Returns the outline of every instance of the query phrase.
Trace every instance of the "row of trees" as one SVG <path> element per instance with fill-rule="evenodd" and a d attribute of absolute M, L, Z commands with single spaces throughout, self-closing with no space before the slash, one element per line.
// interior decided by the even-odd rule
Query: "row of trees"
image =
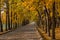
<path fill-rule="evenodd" d="M 11 30 L 16 28 L 23 24 L 25 20 L 27 21 L 28 20 L 29 22 L 36 21 L 38 18 L 37 18 L 37 11 L 35 10 L 35 3 L 34 3 L 36 0 L 34 1 L 34 0 L 2 0 L 0 1 L 0 27 L 2 27 L 0 28 L 1 32 L 3 32 L 5 28 L 5 31 Z M 2 13 L 2 10 L 5 11 Z M 4 27 L 5 24 L 5 27 Z M 34 3 L 34 4 L 33 3 Z M 37 5 L 37 4 L 36 5 Z"/>
<path fill-rule="evenodd" d="M 37 21 L 38 25 L 39 27 L 40 25 L 40 29 L 41 27 L 44 31 L 45 29 L 45 32 L 49 35 L 47 36 L 51 36 L 50 31 L 51 29 L 52 31 L 52 40 L 55 40 L 55 28 L 59 26 L 60 24 L 59 20 L 60 22 L 60 14 L 59 10 L 60 12 L 59 7 L 60 9 L 59 4 L 60 1 L 59 0 L 55 1 L 57 0 L 40 0 L 40 2 L 38 2 L 42 5 L 40 5 L 41 7 L 39 8 L 43 8 L 39 10 L 41 10 L 40 13 L 40 17 L 38 23 Z M 42 9 L 43 9 L 43 10 L 42 11 Z"/>
<path fill-rule="evenodd" d="M 1 14 L 1 10 L 0 10 L 0 26 L 1 28 L 0 29 L 1 29 L 1 31 L 4 31 L 2 30 L 2 24 L 4 23 L 4 24 L 6 24 L 6 32 L 7 30 L 11 30 L 12 28 L 17 28 L 18 26 L 22 25 L 22 23 L 24 23 L 23 21 L 25 21 L 25 20 L 29 20 L 29 22 L 32 22 L 33 21 L 37 22 L 37 25 L 40 26 L 40 28 L 42 28 L 46 30 L 46 33 L 48 33 L 49 36 L 50 36 L 50 29 L 52 29 L 52 39 L 55 39 L 55 27 L 56 27 L 56 25 L 58 25 L 59 24 L 59 20 L 60 20 L 60 12 L 59 11 L 60 11 L 59 7 L 60 7 L 59 4 L 60 1 L 59 0 L 57 1 L 56 0 L 2 0 L 0 1 L 0 9 L 4 8 L 4 13 L 3 14 Z M 4 8 L 4 5 L 6 5 L 6 7 Z M 2 17 L 1 16 L 2 15 Z M 3 16 L 3 15 L 5 15 Z M 3 18 L 2 18 L 3 17 Z M 57 24 L 58 23 L 58 24 Z"/>
<path fill-rule="evenodd" d="M 17 16 L 18 15 L 17 12 L 15 12 L 16 9 L 15 10 L 16 6 L 15 5 L 18 2 L 14 3 L 16 0 L 13 0 L 13 1 L 12 0 L 2 0 L 0 1 L 0 26 L 1 28 L 0 29 L 1 29 L 1 32 L 3 32 L 3 24 L 7 25 L 5 26 L 5 29 L 6 31 L 11 30 L 13 26 L 13 28 L 16 28 L 18 23 L 17 22 L 18 20 L 17 20 Z M 4 13 L 1 13 L 2 12 L 2 9 L 3 9 Z M 5 18 L 2 18 L 2 17 L 5 17 Z M 6 6 L 4 7 L 4 6 Z M 6 14 L 4 15 L 4 14 Z M 14 8 L 15 7 L 15 8 Z M 4 8 L 4 9 L 3 8 Z M 14 10 L 14 11 L 13 11 Z"/>

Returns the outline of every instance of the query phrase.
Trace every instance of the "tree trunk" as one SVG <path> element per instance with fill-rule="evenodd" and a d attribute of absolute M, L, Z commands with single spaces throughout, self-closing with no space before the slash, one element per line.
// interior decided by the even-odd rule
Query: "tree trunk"
<path fill-rule="evenodd" d="M 1 17 L 1 0 L 0 2 L 0 31 L 3 32 L 3 29 Z"/>
<path fill-rule="evenodd" d="M 12 6 L 11 8 L 11 30 L 12 28 Z"/>
<path fill-rule="evenodd" d="M 46 31 L 50 37 L 50 26 L 51 28 L 50 23 L 50 16 L 48 11 L 46 7 L 47 6 L 43 6 L 45 7 L 45 11 L 46 15 L 48 17 L 47 21 L 48 20 L 47 24 L 48 22 L 46 29 Z"/>
<path fill-rule="evenodd" d="M 55 40 L 55 30 L 56 24 L 55 13 L 55 2 L 54 0 L 53 7 L 53 22 L 52 33 L 52 40 Z"/>
<path fill-rule="evenodd" d="M 8 26 L 8 30 L 10 30 L 10 22 L 9 11 L 9 2 L 10 1 L 6 0 L 6 8 L 7 6 L 6 13 L 6 29 Z"/>

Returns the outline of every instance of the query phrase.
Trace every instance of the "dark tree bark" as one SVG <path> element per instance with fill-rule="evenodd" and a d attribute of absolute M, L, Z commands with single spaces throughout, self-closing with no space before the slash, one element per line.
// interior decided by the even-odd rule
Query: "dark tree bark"
<path fill-rule="evenodd" d="M 5 0 L 5 3 L 6 3 L 6 28 L 8 27 L 8 30 L 11 30 L 11 28 L 10 28 L 10 16 L 9 16 L 9 0 Z M 7 30 L 7 29 L 6 30 Z"/>
<path fill-rule="evenodd" d="M 41 27 L 41 14 L 37 9 L 38 15 L 38 19 L 39 17 L 37 24 L 37 25 Z"/>
<path fill-rule="evenodd" d="M 40 26 L 41 29 L 41 15 L 42 11 L 41 13 L 36 7 L 36 11 L 38 12 L 38 20 L 37 25 Z M 38 4 L 38 8 L 40 4 L 40 0 L 39 1 L 37 4 Z"/>
<path fill-rule="evenodd" d="M 1 0 L 0 2 L 0 31 L 3 32 L 3 29 L 1 17 Z"/>
<path fill-rule="evenodd" d="M 46 17 L 47 17 L 47 15 L 44 9 L 45 17 L 45 23 L 46 21 L 45 26 L 46 24 L 45 29 L 46 34 L 47 32 L 47 23 L 48 25 L 47 21 L 48 21 Z"/>
<path fill-rule="evenodd" d="M 13 25 L 12 22 L 12 5 L 11 8 L 11 20 L 10 25 L 11 23 L 11 30 Z M 11 5 L 14 4 L 14 0 L 12 0 Z"/>
<path fill-rule="evenodd" d="M 16 12 L 15 20 L 17 21 L 17 14 Z M 18 22 L 15 23 L 17 29 Z"/>
<path fill-rule="evenodd" d="M 50 27 L 51 27 L 50 23 L 51 19 L 50 21 L 50 16 L 48 11 L 49 11 L 46 7 L 47 6 L 43 6 L 45 7 L 45 11 L 47 17 L 48 17 L 47 21 L 48 19 L 48 26 L 46 27 L 46 31 L 50 37 Z"/>
<path fill-rule="evenodd" d="M 11 30 L 12 28 L 12 6 L 11 8 Z"/>
<path fill-rule="evenodd" d="M 1 12 L 0 15 L 0 24 L 1 32 L 3 32 L 3 29 L 1 17 Z"/>
<path fill-rule="evenodd" d="M 55 31 L 56 23 L 55 12 L 55 2 L 54 0 L 53 7 L 53 22 L 52 33 L 52 40 L 55 40 Z"/>

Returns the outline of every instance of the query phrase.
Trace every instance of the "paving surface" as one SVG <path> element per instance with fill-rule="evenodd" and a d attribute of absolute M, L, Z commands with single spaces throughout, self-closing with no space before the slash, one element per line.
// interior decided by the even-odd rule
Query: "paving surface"
<path fill-rule="evenodd" d="M 0 40 L 42 40 L 42 39 L 36 28 L 36 25 L 33 23 L 27 25 L 26 26 L 20 27 L 14 31 L 10 32 L 6 34 L 0 35 Z"/>

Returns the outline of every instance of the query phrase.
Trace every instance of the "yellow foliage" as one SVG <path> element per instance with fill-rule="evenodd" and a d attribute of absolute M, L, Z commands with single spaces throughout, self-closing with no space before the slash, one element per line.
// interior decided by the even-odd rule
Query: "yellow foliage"
<path fill-rule="evenodd" d="M 6 13 L 2 13 L 2 23 L 6 23 Z"/>
<path fill-rule="evenodd" d="M 36 9 L 33 7 L 30 8 L 31 12 L 32 11 Z"/>
<path fill-rule="evenodd" d="M 53 15 L 52 11 L 50 14 L 50 17 L 54 16 Z"/>
<path fill-rule="evenodd" d="M 23 20 L 26 18 L 27 19 L 28 18 L 28 19 L 33 21 L 33 20 L 36 20 L 37 19 L 36 14 L 38 16 L 38 12 L 36 12 L 36 9 L 38 9 L 39 12 L 43 12 L 43 9 L 42 10 L 43 6 L 46 6 L 47 7 L 47 9 L 50 9 L 51 12 L 51 9 L 52 9 L 52 0 L 45 0 L 45 3 L 44 3 L 44 1 L 40 0 L 40 4 L 38 5 L 39 0 L 24 0 L 24 2 L 21 2 L 17 0 L 14 0 L 14 3 L 12 2 L 12 0 L 9 0 L 9 2 L 10 4 L 9 4 L 9 14 L 11 16 L 11 11 L 12 11 L 12 18 L 9 18 L 12 19 L 12 22 L 15 23 L 15 22 L 19 22 L 20 21 L 21 24 Z M 6 22 L 6 13 L 4 13 L 2 14 L 2 21 L 4 23 Z M 57 11 L 59 12 L 59 15 L 58 16 L 60 16 L 60 6 L 59 6 L 60 4 L 58 2 L 60 2 L 59 0 L 57 2 L 58 3 L 58 8 Z M 16 13 L 17 17 L 19 20 L 14 19 L 14 14 Z M 45 16 L 45 14 L 42 14 L 41 17 L 44 17 Z M 50 13 L 50 17 L 52 17 L 52 12 Z M 45 3 L 47 3 L 45 4 Z M 13 8 L 11 9 L 11 8 Z M 32 12 L 32 11 L 34 11 Z M 29 14 L 29 13 L 31 13 Z M 24 15 L 26 15 L 24 16 Z M 43 19 L 44 20 L 44 18 Z M 11 3 L 12 3 L 12 4 Z M 11 6 L 12 6 L 12 7 Z M 36 18 L 36 19 L 35 18 Z"/>
<path fill-rule="evenodd" d="M 22 5 L 23 6 L 27 6 L 28 3 L 27 2 L 23 2 Z"/>

